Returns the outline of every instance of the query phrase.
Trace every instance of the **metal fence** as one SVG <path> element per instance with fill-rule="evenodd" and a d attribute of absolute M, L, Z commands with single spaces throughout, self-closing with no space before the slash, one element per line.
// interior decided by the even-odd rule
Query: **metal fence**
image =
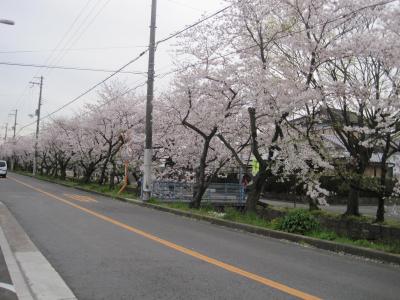
<path fill-rule="evenodd" d="M 188 202 L 192 199 L 195 186 L 193 183 L 162 181 L 155 181 L 153 184 L 152 196 L 153 196 L 163 201 L 184 202 Z M 243 187 L 239 184 L 231 183 L 211 183 L 207 189 L 203 196 L 202 201 L 209 202 L 239 203 L 245 203 L 245 196 Z"/>

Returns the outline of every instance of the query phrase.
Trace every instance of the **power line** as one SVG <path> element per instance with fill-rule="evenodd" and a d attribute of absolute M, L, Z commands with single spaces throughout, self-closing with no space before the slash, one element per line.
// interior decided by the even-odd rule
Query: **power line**
<path fill-rule="evenodd" d="M 116 100 L 121 97 L 125 96 L 127 94 L 136 90 L 141 87 L 145 86 L 147 82 L 147 80 L 146 80 L 133 87 L 128 89 L 122 93 L 118 95 L 113 97 L 100 105 L 96 106 L 96 109 L 98 109 Z M 156 75 L 156 78 L 161 76 L 163 75 Z"/>
<path fill-rule="evenodd" d="M 69 49 L 67 49 L 68 44 L 71 47 L 79 40 L 84 33 L 94 21 L 110 1 L 111 0 L 105 0 L 102 7 L 98 10 L 94 17 L 88 23 L 86 22 L 96 9 L 102 1 L 97 1 L 90 9 L 87 15 L 83 19 L 75 30 L 73 34 L 66 40 L 66 39 L 86 9 L 90 4 L 94 0 L 88 0 L 82 8 L 69 27 L 45 61 L 43 65 L 46 65 L 52 61 L 56 64 L 60 62 L 64 57 Z M 15 105 L 18 106 L 20 102 L 23 98 L 27 90 L 28 86 L 25 86 L 24 90 L 19 97 Z M 58 56 L 53 59 L 54 54 L 57 49 L 64 44 L 64 46 Z M 37 76 L 39 71 L 38 70 L 33 77 Z M 82 30 L 81 29 L 86 23 L 86 27 Z M 78 33 L 79 35 L 77 38 L 73 39 Z"/>
<path fill-rule="evenodd" d="M 79 12 L 77 16 L 75 17 L 73 21 L 70 25 L 67 30 L 63 35 L 63 36 L 52 50 L 50 54 L 45 61 L 44 65 L 45 64 L 46 64 L 52 60 L 54 54 L 64 42 L 72 30 L 79 19 L 83 14 L 86 9 L 90 4 L 92 1 L 93 0 L 88 0 Z M 91 9 L 86 17 L 86 18 L 91 14 L 93 10 L 98 4 L 97 2 Z"/>
<path fill-rule="evenodd" d="M 227 10 L 233 6 L 234 5 L 230 5 L 228 6 L 227 6 L 204 18 L 190 25 L 185 27 L 185 28 L 170 35 L 165 38 L 161 39 L 156 42 L 156 46 L 173 38 L 194 27 L 210 19 Z"/>
<path fill-rule="evenodd" d="M 48 64 L 51 60 L 53 57 L 55 51 L 62 45 L 64 41 L 71 31 L 74 26 L 77 22 L 88 6 L 92 1 L 93 0 L 88 0 L 79 12 L 77 16 L 76 16 L 71 24 L 51 52 L 44 62 L 44 64 Z M 23 98 L 29 85 L 26 85 L 24 89 L 18 99 L 15 105 L 18 106 L 20 102 Z M 33 77 L 37 76 L 39 71 L 36 71 L 38 72 L 34 73 Z M 92 9 L 99 4 L 97 3 Z"/>
<path fill-rule="evenodd" d="M 52 52 L 45 62 L 44 64 L 49 64 L 56 61 L 58 62 L 63 54 L 67 46 L 70 42 L 77 34 L 81 29 L 89 17 L 90 17 L 101 2 L 102 1 L 97 1 L 91 8 L 90 5 L 93 0 L 88 0 L 84 6 L 75 18 L 63 36 L 54 48 Z M 81 18 L 85 11 L 88 6 L 89 10 L 85 16 Z M 55 57 L 53 57 L 56 51 L 58 52 Z M 74 28 L 76 23 L 78 24 L 76 28 Z"/>
<path fill-rule="evenodd" d="M 96 9 L 101 3 L 101 1 L 97 1 L 91 8 L 88 13 L 83 19 L 75 30 L 73 34 L 64 42 L 67 37 L 85 10 L 90 4 L 94 0 L 88 0 L 85 5 L 77 16 L 72 23 L 67 31 L 47 59 L 44 64 L 52 62 L 55 64 L 59 63 L 65 56 L 69 50 L 67 47 L 72 47 L 75 43 L 79 41 L 82 36 L 95 20 L 104 9 L 111 0 L 105 0 L 99 10 L 98 9 L 96 13 Z M 53 59 L 53 55 L 58 48 L 64 44 L 64 45 L 59 54 Z M 118 71 L 112 74 L 110 78 L 120 72 Z M 47 69 L 53 69 L 52 67 Z M 36 74 L 33 76 L 37 76 L 37 72 Z M 96 14 L 93 16 L 94 12 Z M 92 18 L 89 20 L 90 16 Z M 49 76 L 49 73 L 46 74 Z"/>
<path fill-rule="evenodd" d="M 4 62 L 0 62 L 0 65 L 14 66 L 27 67 L 41 68 L 54 69 L 70 70 L 81 71 L 105 72 L 111 73 L 116 72 L 115 70 L 99 69 L 92 68 L 74 67 L 61 66 L 49 65 L 28 64 L 22 63 Z M 120 71 L 119 73 L 135 74 L 139 75 L 140 74 L 146 74 L 146 72 L 134 71 Z"/>
<path fill-rule="evenodd" d="M 105 50 L 126 49 L 142 48 L 146 48 L 149 46 L 139 45 L 135 45 L 137 46 L 131 45 L 133 46 L 118 46 L 98 47 L 78 48 L 69 48 L 68 51 L 90 51 Z M 51 49 L 39 49 L 37 50 L 4 50 L 0 51 L 0 54 L 9 54 L 30 53 L 51 52 L 56 52 L 65 51 L 62 49 L 55 49 L 57 50 Z"/>
<path fill-rule="evenodd" d="M 141 53 L 136 59 L 131 61 L 97 84 L 96 84 L 81 94 L 65 104 L 54 111 L 46 115 L 42 119 L 46 118 L 58 112 L 71 104 L 75 102 L 93 90 L 121 71 L 129 65 L 138 59 L 148 51 L 147 49 Z M 168 36 L 167 37 L 157 41 L 156 44 L 157 45 L 171 39 L 188 30 L 196 26 L 225 11 L 233 5 L 230 5 L 196 22 L 188 26 L 183 29 Z M 34 124 L 35 123 L 30 123 L 22 127 L 21 127 L 19 131 Z"/>
<path fill-rule="evenodd" d="M 86 26 L 79 32 L 80 29 L 78 28 L 65 44 L 63 48 L 63 53 L 61 53 L 59 57 L 55 60 L 55 64 L 59 63 L 65 56 L 71 47 L 76 44 L 87 30 L 93 23 L 108 4 L 111 0 L 105 0 L 100 8 L 88 23 L 85 22 L 87 21 L 94 11 L 94 9 L 86 16 L 85 20 L 81 23 L 80 28 L 84 25 Z M 95 8 L 100 2 L 99 0 L 94 7 Z M 73 38 L 75 34 L 79 34 L 77 37 Z M 69 44 L 69 48 L 67 48 L 68 43 Z"/>
<path fill-rule="evenodd" d="M 121 97 L 125 96 L 127 94 L 136 90 L 141 87 L 145 86 L 147 82 L 147 80 L 146 80 L 135 86 L 118 95 L 113 97 L 100 105 L 96 106 L 96 109 L 99 109 L 105 106 Z"/>
<path fill-rule="evenodd" d="M 89 27 L 103 10 L 110 0 L 106 0 L 91 20 L 88 23 L 87 21 L 93 14 L 101 3 L 101 1 L 97 1 L 90 9 L 87 15 L 83 19 L 75 30 L 73 34 L 64 42 L 86 9 L 90 4 L 94 0 L 88 0 L 69 27 L 55 47 L 51 52 L 51 53 L 45 61 L 44 66 L 54 60 L 55 64 L 61 61 L 69 50 L 67 48 L 68 44 L 70 47 L 76 43 L 82 36 Z M 17 105 L 23 97 L 27 88 L 26 86 L 18 101 L 16 105 Z M 54 52 L 60 50 L 59 55 L 53 59 Z M 58 49 L 63 43 L 64 45 L 62 49 Z M 78 33 L 79 37 L 75 37 Z M 38 72 L 33 76 L 37 76 Z M 84 26 L 83 30 L 80 29 Z M 53 69 L 52 67 L 48 69 Z"/>
<path fill-rule="evenodd" d="M 126 90 L 126 91 L 118 95 L 113 97 L 100 105 L 96 106 L 95 109 L 99 109 L 105 106 L 121 97 L 125 96 L 127 94 L 136 90 L 141 87 L 145 86 L 147 82 L 147 80 L 146 80 L 135 86 Z M 83 113 L 80 115 L 83 116 L 91 113 L 91 111 L 87 111 Z M 48 117 L 53 121 L 55 121 L 55 119 L 50 116 Z"/>
<path fill-rule="evenodd" d="M 98 87 L 104 83 L 108 80 L 116 75 L 124 69 L 142 57 L 148 50 L 145 50 L 136 57 L 124 65 L 101 81 L 97 83 L 82 93 L 78 96 L 74 98 L 57 109 L 41 118 L 40 120 L 42 120 L 49 117 L 54 114 L 60 111 L 66 107 L 77 101 Z M 32 122 L 20 128 L 19 132 L 23 129 L 32 125 L 36 122 Z"/>

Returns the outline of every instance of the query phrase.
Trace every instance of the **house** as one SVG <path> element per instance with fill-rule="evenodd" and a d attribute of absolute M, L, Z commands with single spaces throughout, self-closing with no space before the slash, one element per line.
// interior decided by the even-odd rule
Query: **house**
<path fill-rule="evenodd" d="M 315 115 L 318 122 L 312 129 L 312 134 L 321 138 L 325 147 L 333 156 L 334 160 L 349 160 L 350 155 L 345 146 L 337 135 L 333 127 L 332 119 L 327 109 L 324 108 L 317 111 Z M 364 173 L 365 176 L 372 177 L 381 177 L 381 164 L 382 152 L 378 147 L 372 155 L 368 165 Z M 358 118 L 356 113 L 349 111 L 347 112 L 345 117 L 343 112 L 338 109 L 330 109 L 336 122 L 341 122 L 353 125 L 358 125 Z M 400 154 L 391 156 L 387 163 L 387 178 L 392 178 L 393 176 L 400 177 Z M 293 124 L 306 126 L 307 117 L 305 116 L 292 120 Z"/>
<path fill-rule="evenodd" d="M 346 160 L 350 158 L 350 155 L 341 141 L 336 135 L 328 134 L 321 134 L 321 137 L 324 142 L 325 146 L 329 149 L 331 153 L 336 153 L 333 158 L 339 160 Z M 368 165 L 365 170 L 364 175 L 370 177 L 381 177 L 381 166 L 380 162 L 381 162 L 382 153 L 378 151 L 373 153 L 371 157 Z M 400 170 L 399 165 L 395 163 L 394 157 L 391 158 L 387 164 L 387 178 L 391 178 L 395 175 L 400 175 Z"/>

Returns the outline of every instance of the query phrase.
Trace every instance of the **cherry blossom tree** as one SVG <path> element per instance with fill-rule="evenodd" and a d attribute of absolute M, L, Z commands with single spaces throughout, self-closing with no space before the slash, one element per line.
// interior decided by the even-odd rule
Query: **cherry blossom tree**
<path fill-rule="evenodd" d="M 275 167 L 279 153 L 290 153 L 285 149 L 290 149 L 292 143 L 288 142 L 288 131 L 284 128 L 291 127 L 299 136 L 291 141 L 307 141 L 310 152 L 300 151 L 299 153 L 313 153 L 313 160 L 306 156 L 300 159 L 307 162 L 303 167 L 307 171 L 300 174 L 309 174 L 313 179 L 308 181 L 317 191 L 311 195 L 319 194 L 320 188 L 315 182 L 316 175 L 329 166 L 330 158 L 325 152 L 320 139 L 315 133 L 315 127 L 319 122 L 317 112 L 325 107 L 329 110 L 339 109 L 343 100 L 340 96 L 340 86 L 336 84 L 328 68 L 333 61 L 346 60 L 360 55 L 360 47 L 354 47 L 354 41 L 361 41 L 366 50 L 371 31 L 367 24 L 384 10 L 385 5 L 394 1 L 379 2 L 375 1 L 323 1 L 315 0 L 293 1 L 230 1 L 232 9 L 226 11 L 223 16 L 191 31 L 185 37 L 181 51 L 199 59 L 207 69 L 218 64 L 219 68 L 231 71 L 229 85 L 241 92 L 238 98 L 242 99 L 242 109 L 247 110 L 252 152 L 260 164 L 260 169 L 254 180 L 247 202 L 247 209 L 254 210 L 268 172 L 281 169 Z M 356 173 L 361 174 L 372 153 L 371 147 L 356 147 L 350 154 L 359 166 L 352 169 Z M 352 192 L 350 194 L 347 214 L 358 214 L 357 205 Z M 306 115 L 306 121 L 301 124 L 294 122 L 296 115 Z M 358 181 L 353 181 L 353 187 L 359 186 Z M 332 123 L 336 125 L 337 121 L 332 119 Z M 345 117 L 347 112 L 342 109 Z"/>
<path fill-rule="evenodd" d="M 168 134 L 164 136 L 163 143 L 164 152 L 174 165 L 174 170 L 179 169 L 185 172 L 192 173 L 195 184 L 193 198 L 190 205 L 195 208 L 199 208 L 203 195 L 211 181 L 226 164 L 230 160 L 230 156 L 217 136 L 219 131 L 223 129 L 227 121 L 236 115 L 240 106 L 240 101 L 237 97 L 237 93 L 227 82 L 227 78 L 212 71 L 208 65 L 202 68 L 190 69 L 176 77 L 171 92 L 165 95 L 162 114 L 166 117 L 159 119 L 165 122 L 162 126 L 168 126 Z M 165 120 L 167 116 L 171 121 Z"/>
<path fill-rule="evenodd" d="M 143 97 L 136 96 L 131 92 L 126 92 L 128 88 L 121 85 L 121 83 L 114 82 L 110 85 L 105 85 L 102 91 L 99 93 L 100 99 L 96 104 L 86 106 L 87 113 L 93 127 L 93 134 L 98 136 L 104 148 L 103 162 L 101 162 L 100 175 L 98 180 L 99 184 L 103 184 L 106 178 L 106 171 L 109 165 L 114 165 L 116 156 L 126 142 L 127 139 L 139 129 L 144 120 L 144 114 L 143 110 L 144 104 Z"/>

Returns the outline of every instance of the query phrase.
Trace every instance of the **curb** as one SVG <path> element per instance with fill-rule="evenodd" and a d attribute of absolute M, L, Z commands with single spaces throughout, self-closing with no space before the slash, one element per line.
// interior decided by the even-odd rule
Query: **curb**
<path fill-rule="evenodd" d="M 43 299 L 44 300 L 78 300 L 58 273 L 41 253 L 33 243 L 20 225 L 4 204 L 0 201 L 0 242 L 1 246 L 10 276 L 15 286 L 18 299 L 23 300 Z"/>
<path fill-rule="evenodd" d="M 144 207 L 152 208 L 161 211 L 198 220 L 204 221 L 221 226 L 269 237 L 299 243 L 304 243 L 320 249 L 341 253 L 349 254 L 366 258 L 400 265 L 400 255 L 392 254 L 386 252 L 355 246 L 337 243 L 333 242 L 305 236 L 251 225 L 234 222 L 202 215 L 190 212 L 183 211 L 150 203 L 146 203 L 140 200 L 131 199 L 117 196 L 115 197 L 99 192 L 79 187 L 71 187 L 81 191 L 116 199 L 120 201 L 127 202 Z M 43 179 L 44 181 L 50 182 L 69 187 L 71 186 L 65 184 L 54 182 L 50 180 Z"/>

